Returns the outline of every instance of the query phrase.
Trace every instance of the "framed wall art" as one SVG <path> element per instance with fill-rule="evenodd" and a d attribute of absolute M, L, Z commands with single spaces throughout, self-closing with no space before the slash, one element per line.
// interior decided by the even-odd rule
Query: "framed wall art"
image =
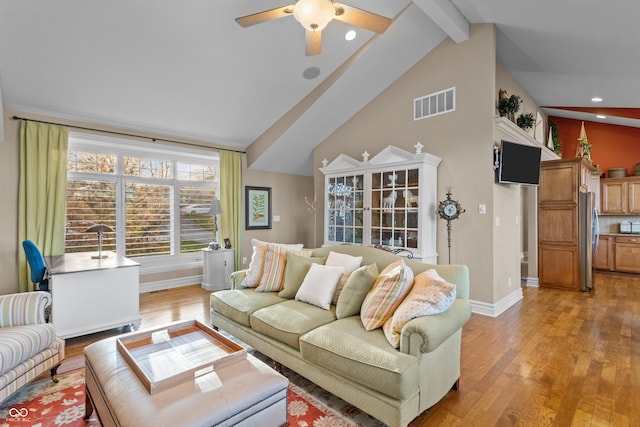
<path fill-rule="evenodd" d="M 271 188 L 267 187 L 255 187 L 245 186 L 245 230 L 262 229 L 272 229 L 271 218 Z"/>

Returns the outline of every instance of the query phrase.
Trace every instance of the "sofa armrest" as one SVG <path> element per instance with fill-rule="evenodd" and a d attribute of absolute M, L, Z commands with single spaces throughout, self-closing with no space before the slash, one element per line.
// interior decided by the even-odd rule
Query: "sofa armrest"
<path fill-rule="evenodd" d="M 245 277 L 248 270 L 244 269 L 246 270 L 241 270 L 233 272 L 230 276 L 230 279 L 231 289 L 240 289 L 242 288 L 241 283 L 242 279 Z"/>
<path fill-rule="evenodd" d="M 51 303 L 51 296 L 48 292 L 40 291 L 28 292 L 4 295 L 0 295 L 0 327 L 20 326 L 46 323 L 45 310 Z"/>
<path fill-rule="evenodd" d="M 456 299 L 454 303 L 446 312 L 435 315 L 424 316 L 413 319 L 406 324 L 401 331 L 400 346 L 400 352 L 411 354 L 426 353 L 433 351 L 443 342 L 463 326 L 469 319 L 471 315 L 471 307 L 468 299 Z"/>

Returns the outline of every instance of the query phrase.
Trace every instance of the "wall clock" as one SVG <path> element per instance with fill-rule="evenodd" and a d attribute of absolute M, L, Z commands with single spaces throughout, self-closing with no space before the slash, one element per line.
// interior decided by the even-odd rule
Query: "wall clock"
<path fill-rule="evenodd" d="M 447 221 L 448 245 L 449 259 L 449 263 L 451 263 L 451 221 L 457 219 L 460 215 L 460 214 L 465 212 L 458 201 L 451 198 L 451 191 L 449 190 L 446 194 L 447 198 L 439 202 L 438 211 L 438 215 L 443 219 Z"/>

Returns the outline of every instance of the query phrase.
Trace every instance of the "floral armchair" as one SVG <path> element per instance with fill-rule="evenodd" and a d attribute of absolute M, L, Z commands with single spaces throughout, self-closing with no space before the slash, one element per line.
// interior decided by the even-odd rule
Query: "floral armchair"
<path fill-rule="evenodd" d="M 51 296 L 48 292 L 37 291 L 5 295 L 0 295 L 0 403 L 5 401 L 11 395 L 47 370 L 51 371 L 52 381 L 57 382 L 56 371 L 64 357 L 64 341 L 56 336 L 53 324 L 45 322 L 45 310 L 51 303 Z"/>

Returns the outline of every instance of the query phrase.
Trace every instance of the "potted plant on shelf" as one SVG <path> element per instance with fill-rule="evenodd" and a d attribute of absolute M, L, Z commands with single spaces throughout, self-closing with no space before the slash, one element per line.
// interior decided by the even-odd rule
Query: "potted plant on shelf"
<path fill-rule="evenodd" d="M 514 94 L 509 96 L 505 90 L 500 89 L 499 93 L 498 106 L 498 111 L 501 117 L 507 117 L 510 121 L 515 121 L 515 114 L 519 111 L 522 100 L 519 96 Z"/>
<path fill-rule="evenodd" d="M 516 122 L 517 126 L 526 131 L 528 131 L 534 127 L 535 123 L 535 118 L 533 113 L 530 112 L 528 113 L 521 114 L 517 117 Z"/>
<path fill-rule="evenodd" d="M 550 121 L 551 137 L 553 145 L 553 151 L 558 155 L 562 157 L 562 146 L 560 141 L 557 123 L 553 121 Z"/>

